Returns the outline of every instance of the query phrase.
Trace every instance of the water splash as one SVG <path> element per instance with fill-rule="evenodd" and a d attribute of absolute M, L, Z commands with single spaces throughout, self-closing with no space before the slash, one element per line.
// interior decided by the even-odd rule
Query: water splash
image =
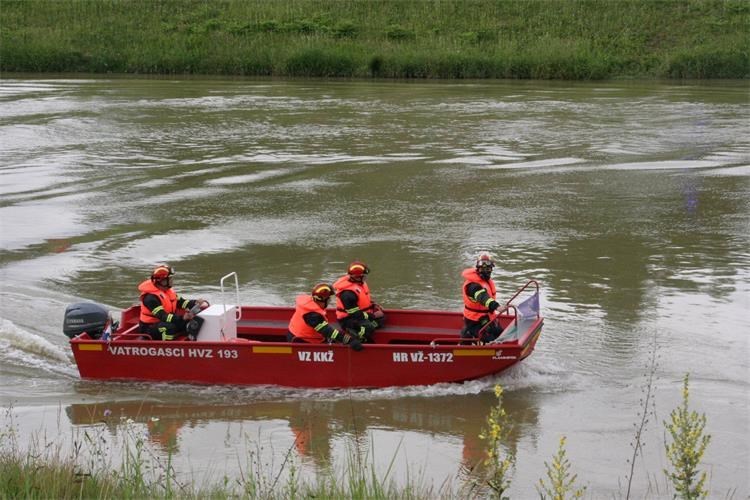
<path fill-rule="evenodd" d="M 60 373 L 77 376 L 77 371 L 68 353 L 60 347 L 55 345 L 38 335 L 19 327 L 11 321 L 0 317 L 0 360 L 5 364 L 42 370 L 51 373 Z"/>

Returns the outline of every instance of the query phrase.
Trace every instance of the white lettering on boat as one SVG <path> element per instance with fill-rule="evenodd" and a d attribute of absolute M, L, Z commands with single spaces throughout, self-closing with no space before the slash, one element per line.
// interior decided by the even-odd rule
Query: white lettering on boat
<path fill-rule="evenodd" d="M 449 352 L 430 352 L 426 353 L 422 351 L 415 351 L 413 352 L 393 352 L 392 354 L 393 362 L 406 363 L 410 362 L 415 363 L 429 362 L 432 363 L 453 363 L 453 353 Z"/>
<path fill-rule="evenodd" d="M 110 354 L 118 356 L 184 357 L 192 358 L 213 359 L 215 354 L 220 358 L 225 359 L 239 359 L 239 352 L 235 349 L 228 349 L 198 348 L 170 347 L 117 346 L 109 345 L 107 348 Z"/>
<path fill-rule="evenodd" d="M 298 360 L 306 362 L 334 362 L 334 353 L 331 349 L 331 351 L 298 351 Z"/>
<path fill-rule="evenodd" d="M 144 347 L 122 346 L 114 346 L 110 345 L 108 348 L 109 353 L 113 355 L 138 356 L 171 357 L 185 357 L 185 349 L 181 347 Z"/>
<path fill-rule="evenodd" d="M 447 363 L 453 362 L 453 353 L 445 352 L 436 352 L 432 353 L 428 353 L 428 359 L 430 362 Z"/>
<path fill-rule="evenodd" d="M 209 348 L 189 348 L 188 351 L 188 357 L 207 358 L 213 358 L 213 350 Z"/>

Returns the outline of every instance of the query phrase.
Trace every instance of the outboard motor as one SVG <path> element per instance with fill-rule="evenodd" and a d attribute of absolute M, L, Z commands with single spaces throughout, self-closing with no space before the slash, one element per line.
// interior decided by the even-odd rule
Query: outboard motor
<path fill-rule="evenodd" d="M 102 335 L 105 329 L 114 329 L 112 318 L 109 310 L 97 303 L 85 302 L 68 305 L 66 309 L 64 319 L 63 332 L 68 338 L 73 338 L 85 332 L 93 339 L 99 339 Z"/>

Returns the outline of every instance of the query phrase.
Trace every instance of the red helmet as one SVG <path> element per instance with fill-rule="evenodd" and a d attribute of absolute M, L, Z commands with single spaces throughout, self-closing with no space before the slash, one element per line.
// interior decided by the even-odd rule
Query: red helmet
<path fill-rule="evenodd" d="M 170 266 L 165 264 L 161 264 L 154 268 L 153 272 L 152 270 L 151 281 L 156 285 L 165 288 L 170 288 L 172 287 L 174 272 L 173 268 Z"/>
<path fill-rule="evenodd" d="M 174 275 L 174 271 L 172 267 L 166 264 L 161 264 L 156 266 L 152 272 L 151 278 L 155 280 L 168 278 Z"/>
<path fill-rule="evenodd" d="M 334 294 L 334 290 L 332 286 L 328 284 L 324 283 L 316 284 L 313 289 L 311 294 L 314 299 L 318 301 L 325 302 Z"/>
<path fill-rule="evenodd" d="M 365 263 L 358 261 L 354 261 L 348 266 L 347 272 L 350 276 L 355 277 L 361 277 L 365 275 L 369 274 L 370 270 Z"/>

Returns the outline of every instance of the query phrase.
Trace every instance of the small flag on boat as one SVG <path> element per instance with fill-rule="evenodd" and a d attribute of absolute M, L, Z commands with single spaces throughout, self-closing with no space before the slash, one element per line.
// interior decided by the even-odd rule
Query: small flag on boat
<path fill-rule="evenodd" d="M 112 333 L 112 325 L 111 321 L 108 321 L 105 328 L 102 333 L 100 340 L 105 341 L 109 341 L 110 338 Z"/>
<path fill-rule="evenodd" d="M 520 316 L 525 317 L 538 316 L 540 311 L 539 297 L 539 293 L 538 291 L 532 295 L 516 306 L 517 311 Z"/>

